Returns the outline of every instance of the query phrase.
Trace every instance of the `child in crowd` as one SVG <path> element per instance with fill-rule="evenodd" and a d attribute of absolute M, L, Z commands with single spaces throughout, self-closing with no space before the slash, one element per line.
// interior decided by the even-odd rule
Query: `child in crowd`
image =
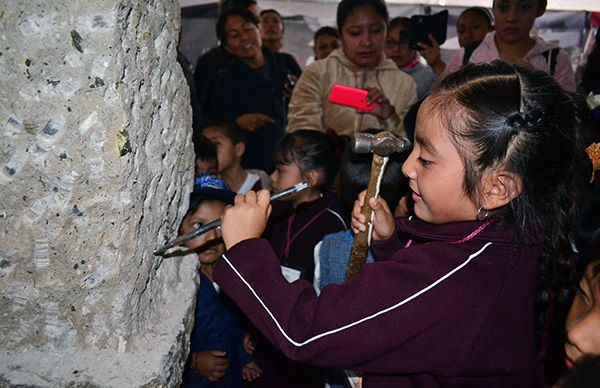
<path fill-rule="evenodd" d="M 340 44 L 340 39 L 338 31 L 333 27 L 329 26 L 325 26 L 318 29 L 315 33 L 313 39 L 313 43 L 314 59 L 317 60 L 326 58 L 330 53 L 339 48 Z"/>
<path fill-rule="evenodd" d="M 202 135 L 199 134 L 194 136 L 193 142 L 195 154 L 195 174 L 196 176 L 208 174 L 218 174 L 218 165 L 217 150 L 215 145 L 209 139 Z"/>
<path fill-rule="evenodd" d="M 225 250 L 219 230 L 215 229 L 185 243 L 187 248 L 197 253 L 200 264 L 199 278 L 200 286 L 197 296 L 194 325 L 190 341 L 190 355 L 184 372 L 182 386 L 187 387 L 241 387 L 244 380 L 252 381 L 260 376 L 260 370 L 243 350 L 243 341 L 244 331 L 240 321 L 243 316 L 233 302 L 221 292 L 213 282 L 213 267 Z M 226 205 L 233 203 L 235 193 L 226 189 L 224 183 L 209 175 L 205 175 L 201 185 L 197 185 L 191 195 L 189 211 L 181 223 L 181 234 L 187 234 L 201 226 L 219 218 Z"/>
<path fill-rule="evenodd" d="M 596 259 L 587 265 L 578 287 L 566 321 L 566 340 L 565 347 L 567 368 L 571 368 L 575 362 L 588 355 L 600 355 L 600 254 Z M 600 236 L 600 230 L 597 235 Z M 596 243 L 600 245 L 600 241 Z"/>
<path fill-rule="evenodd" d="M 341 284 L 345 279 L 350 253 L 354 239 L 351 229 L 325 235 L 323 240 L 316 245 L 314 253 L 315 267 L 314 283 L 315 289 L 320 291 L 323 287 L 329 284 Z M 340 170 L 337 177 L 336 186 L 338 196 L 344 209 L 350 211 L 359 193 L 367 188 L 370 178 L 372 154 L 355 154 L 348 148 L 342 156 Z M 393 212 L 399 207 L 401 216 L 407 215 L 408 209 L 407 202 L 408 188 L 407 181 L 402 173 L 402 163 L 406 155 L 392 154 L 386 165 L 384 175 L 381 182 L 379 195 L 389 203 Z M 367 262 L 373 262 L 373 255 L 369 252 Z M 367 131 L 375 134 L 379 131 Z M 398 203 L 403 198 L 402 204 Z"/>
<path fill-rule="evenodd" d="M 545 298 L 540 298 L 539 301 L 547 305 L 547 309 L 537 309 L 544 314 L 537 317 L 538 322 L 546 321 L 540 340 L 539 360 L 543 362 L 542 386 L 549 386 L 556 382 L 566 367 L 565 343 L 568 343 L 567 334 L 565 330 L 567 314 L 573 302 L 577 287 L 588 263 L 600 257 L 600 181 L 590 178 L 594 176 L 594 167 L 592 162 L 593 150 L 597 146 L 596 164 L 595 170 L 600 170 L 600 146 L 593 142 L 600 142 L 600 128 L 595 128 L 589 107 L 582 96 L 573 93 L 572 97 L 577 110 L 576 114 L 578 121 L 576 128 L 578 132 L 580 164 L 573 172 L 578 177 L 579 183 L 573 188 L 578 190 L 577 197 L 577 203 L 571 213 L 575 225 L 571 238 L 571 244 L 577 258 L 576 269 L 567 287 L 547 290 Z M 587 325 L 582 325 L 573 331 L 585 332 Z M 596 328 L 600 333 L 600 321 Z M 600 346 L 597 351 L 600 355 Z"/>
<path fill-rule="evenodd" d="M 470 56 L 475 48 L 479 45 L 486 35 L 493 30 L 493 22 L 491 14 L 486 8 L 478 7 L 469 7 L 461 12 L 457 20 L 457 33 L 459 46 L 466 49 L 463 58 L 463 65 L 467 64 Z M 437 76 L 442 75 L 446 67 L 446 63 L 442 60 L 440 46 L 433 36 L 430 36 L 431 46 L 419 43 L 419 50 L 421 54 L 426 60 Z"/>
<path fill-rule="evenodd" d="M 308 182 L 308 189 L 273 203 L 273 213 L 263 237 L 270 241 L 272 248 L 277 254 L 281 269 L 288 281 L 292 282 L 300 278 L 313 282 L 314 268 L 313 252 L 316 244 L 327 234 L 346 229 L 346 225 L 341 215 L 332 208 L 332 197 L 329 193 L 337 172 L 338 161 L 331 140 L 325 133 L 308 130 L 298 130 L 285 136 L 278 145 L 275 157 L 275 170 L 271 176 L 272 190 L 278 192 L 303 181 Z M 259 385 L 266 387 L 323 387 L 324 377 L 319 369 L 294 363 L 289 360 L 262 337 L 258 337 L 256 348 L 256 359 L 263 371 Z"/>
<path fill-rule="evenodd" d="M 417 96 L 420 101 L 430 92 L 434 85 L 435 79 L 435 75 L 430 67 L 420 62 L 417 50 L 413 49 L 410 44 L 412 33 L 410 29 L 410 19 L 406 17 L 396 17 L 390 21 L 384 48 L 384 52 L 386 56 L 394 61 L 400 70 L 411 76 L 415 82 L 417 87 Z"/>
<path fill-rule="evenodd" d="M 459 46 L 462 47 L 467 47 L 481 42 L 487 33 L 493 31 L 493 19 L 488 9 L 481 7 L 470 7 L 462 11 L 457 20 L 457 31 Z"/>
<path fill-rule="evenodd" d="M 240 127 L 237 124 L 228 122 L 220 122 L 207 125 L 201 132 L 203 136 L 210 140 L 215 146 L 218 160 L 218 171 L 221 177 L 233 192 L 244 194 L 250 190 L 270 189 L 270 179 L 264 171 L 253 169 L 244 170 L 242 166 L 242 159 L 245 151 L 244 134 Z"/>
<path fill-rule="evenodd" d="M 273 191 L 278 192 L 303 181 L 309 183 L 309 188 L 273 204 L 273 213 L 265 234 L 281 261 L 283 267 L 290 269 L 300 277 L 312 282 L 314 273 L 313 250 L 317 243 L 327 234 L 347 229 L 342 215 L 332 208 L 332 197 L 329 191 L 332 187 L 334 179 L 337 173 L 338 161 L 330 140 L 325 133 L 309 130 L 298 130 L 285 136 L 280 143 L 275 156 L 276 168 L 271 177 Z"/>
<path fill-rule="evenodd" d="M 368 202 L 375 212 L 372 249 L 377 261 L 343 284 L 326 286 L 318 297 L 309 282 L 287 283 L 280 273 L 278 257 L 266 241 L 259 239 L 270 212 L 268 191 L 237 196 L 236 205 L 225 210 L 222 219 L 223 238 L 228 249 L 214 269 L 214 278 L 264 334 L 289 357 L 300 362 L 364 371 L 364 387 L 453 386 L 536 387 L 537 373 L 534 327 L 535 289 L 566 281 L 571 269 L 572 253 L 568 237 L 572 220 L 568 217 L 574 203 L 573 188 L 577 125 L 572 98 L 548 75 L 530 68 L 498 61 L 467 66 L 444 79 L 418 110 L 414 147 L 403 167 L 415 202 L 414 217 L 394 219 L 384 199 L 373 199 Z M 366 230 L 366 221 L 360 212 L 362 195 L 353 210 L 353 231 Z"/>
<path fill-rule="evenodd" d="M 582 200 L 578 206 L 579 222 L 577 233 L 573 243 L 580 256 L 579 268 L 583 271 L 565 322 L 565 353 L 567 367 L 571 368 L 573 364 L 585 356 L 600 355 L 600 183 L 598 175 L 600 171 L 600 143 L 593 143 L 586 148 L 592 167 L 591 182 L 581 196 Z M 600 137 L 600 133 L 594 133 L 596 139 Z"/>
<path fill-rule="evenodd" d="M 569 55 L 556 44 L 544 41 L 541 37 L 529 36 L 536 18 L 544 14 L 547 4 L 547 0 L 493 0 L 493 10 L 495 31 L 488 33 L 470 56 L 469 63 L 489 62 L 493 60 L 500 59 L 510 63 L 525 64 L 546 72 L 554 77 L 565 90 L 571 92 L 576 90 L 575 78 Z M 463 48 L 452 57 L 446 69 L 446 73 L 454 72 L 463 65 L 466 48 Z"/>

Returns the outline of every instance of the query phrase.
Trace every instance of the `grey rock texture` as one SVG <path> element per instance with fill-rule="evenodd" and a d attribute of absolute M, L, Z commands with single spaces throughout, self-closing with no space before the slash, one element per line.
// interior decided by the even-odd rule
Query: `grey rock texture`
<path fill-rule="evenodd" d="M 152 251 L 177 235 L 177 227 L 186 209 L 193 180 L 193 156 L 189 91 L 175 57 L 181 13 L 176 0 L 90 0 L 68 1 L 0 0 L 0 211 L 0 386 L 177 386 L 187 353 L 194 303 L 197 261 L 193 256 L 166 258 L 152 256 Z"/>

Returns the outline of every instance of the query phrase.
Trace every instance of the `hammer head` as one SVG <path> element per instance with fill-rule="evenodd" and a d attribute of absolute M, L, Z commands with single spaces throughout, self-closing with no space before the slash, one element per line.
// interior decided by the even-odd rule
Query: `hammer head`
<path fill-rule="evenodd" d="M 372 134 L 361 132 L 355 133 L 352 142 L 352 151 L 355 153 L 371 153 L 371 152 L 380 156 L 386 157 L 396 152 L 401 153 L 409 149 L 411 145 L 411 141 L 404 137 L 399 137 L 388 131 L 382 131 L 376 134 Z"/>

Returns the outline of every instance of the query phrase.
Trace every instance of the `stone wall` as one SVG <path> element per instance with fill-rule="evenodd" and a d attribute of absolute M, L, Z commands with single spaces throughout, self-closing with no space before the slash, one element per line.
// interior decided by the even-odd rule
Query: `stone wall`
<path fill-rule="evenodd" d="M 192 185 L 193 159 L 189 90 L 175 56 L 181 14 L 176 0 L 71 0 L 0 0 L 0 209 L 0 385 L 62 386 L 71 385 L 111 386 L 172 386 L 178 384 L 188 345 L 187 341 L 194 304 L 196 259 L 192 257 L 165 258 L 152 256 L 152 251 L 177 235 L 177 226 L 185 210 Z"/>

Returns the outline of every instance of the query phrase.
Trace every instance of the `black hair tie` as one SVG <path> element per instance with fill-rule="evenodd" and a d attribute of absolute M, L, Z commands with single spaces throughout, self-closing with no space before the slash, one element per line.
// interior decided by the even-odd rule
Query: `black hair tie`
<path fill-rule="evenodd" d="M 514 113 L 506 119 L 506 126 L 510 131 L 510 136 L 511 138 L 516 135 L 519 131 L 527 126 L 527 119 L 519 113 Z"/>

